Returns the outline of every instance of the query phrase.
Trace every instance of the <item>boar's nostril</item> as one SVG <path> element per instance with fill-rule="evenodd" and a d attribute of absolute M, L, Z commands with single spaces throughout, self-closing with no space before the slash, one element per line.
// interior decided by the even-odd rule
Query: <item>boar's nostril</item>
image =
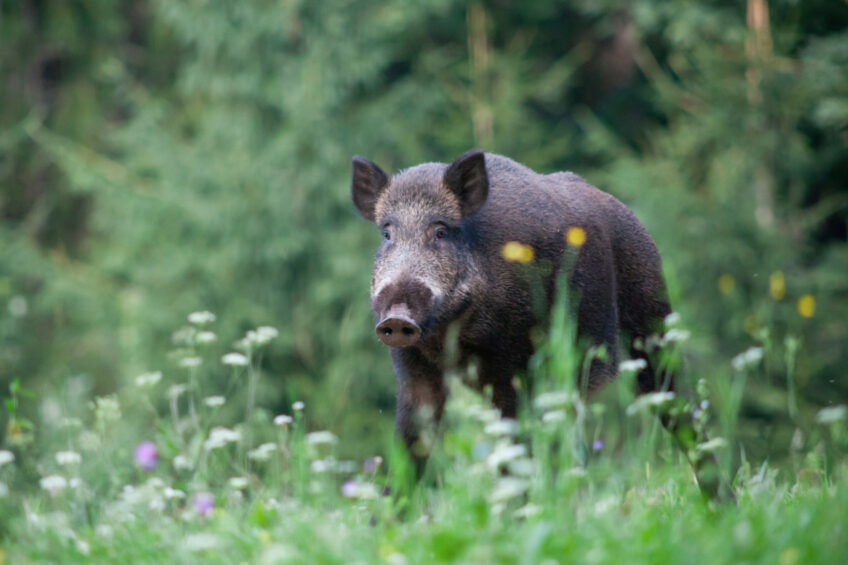
<path fill-rule="evenodd" d="M 416 344 L 421 335 L 421 329 L 419 325 L 410 318 L 406 316 L 394 314 L 390 314 L 379 323 L 376 328 L 376 332 L 379 339 L 388 346 L 395 347 L 406 347 Z"/>

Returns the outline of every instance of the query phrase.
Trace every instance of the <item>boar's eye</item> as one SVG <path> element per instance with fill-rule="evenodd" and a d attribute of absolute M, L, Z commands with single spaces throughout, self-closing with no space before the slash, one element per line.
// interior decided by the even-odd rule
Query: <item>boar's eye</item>
<path fill-rule="evenodd" d="M 383 237 L 385 240 L 389 240 L 391 239 L 391 235 L 388 229 L 383 229 L 382 233 Z"/>
<path fill-rule="evenodd" d="M 440 227 L 436 229 L 435 233 L 435 237 L 437 240 L 446 238 L 448 234 L 447 230 L 443 227 Z"/>

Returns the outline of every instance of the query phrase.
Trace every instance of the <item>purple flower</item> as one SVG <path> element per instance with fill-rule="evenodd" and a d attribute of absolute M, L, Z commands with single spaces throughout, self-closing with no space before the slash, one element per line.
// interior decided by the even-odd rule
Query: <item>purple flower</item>
<path fill-rule="evenodd" d="M 354 480 L 350 480 L 345 482 L 341 485 L 341 493 L 343 497 L 350 498 L 355 498 L 358 496 L 359 492 L 358 484 Z"/>
<path fill-rule="evenodd" d="M 152 471 L 156 466 L 158 458 L 158 454 L 157 449 L 154 443 L 150 441 L 145 441 L 138 445 L 134 452 L 134 460 L 144 471 Z"/>
<path fill-rule="evenodd" d="M 592 445 L 592 449 L 595 451 L 600 451 L 603 447 L 603 441 L 601 440 L 595 440 Z"/>
<path fill-rule="evenodd" d="M 382 462 L 382 457 L 376 456 L 366 459 L 363 464 L 363 469 L 365 473 L 374 473 Z"/>
<path fill-rule="evenodd" d="M 203 492 L 196 495 L 193 500 L 193 505 L 198 515 L 205 517 L 209 516 L 215 508 L 215 500 L 213 495 L 207 492 Z"/>

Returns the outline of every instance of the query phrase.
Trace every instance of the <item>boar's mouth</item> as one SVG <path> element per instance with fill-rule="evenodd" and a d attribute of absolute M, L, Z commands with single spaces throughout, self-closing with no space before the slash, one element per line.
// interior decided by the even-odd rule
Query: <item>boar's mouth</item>
<path fill-rule="evenodd" d="M 426 330 L 427 321 L 431 316 L 434 306 L 434 299 L 432 291 L 426 285 L 419 281 L 407 279 L 388 285 L 382 289 L 372 302 L 379 321 L 375 329 L 378 338 L 385 344 L 391 347 L 409 347 L 419 342 Z"/>

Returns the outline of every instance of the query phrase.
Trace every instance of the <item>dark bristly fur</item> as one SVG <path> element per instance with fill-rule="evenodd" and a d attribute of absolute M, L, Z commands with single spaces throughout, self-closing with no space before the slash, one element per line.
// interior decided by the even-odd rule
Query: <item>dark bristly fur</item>
<path fill-rule="evenodd" d="M 501 250 L 511 240 L 532 246 L 535 265 L 550 265 L 544 281 L 548 309 L 553 300 L 554 278 L 566 250 L 565 233 L 574 225 L 586 230 L 586 243 L 580 248 L 570 283 L 579 291 L 578 333 L 593 344 L 606 346 L 607 360 L 593 363 L 586 389 L 591 393 L 616 376 L 618 338 L 627 339 L 631 356 L 645 358 L 648 364 L 638 377 L 639 390 L 643 392 L 659 389 L 651 358 L 631 343 L 662 330 L 662 320 L 670 311 L 657 248 L 643 226 L 622 203 L 571 173 L 541 175 L 505 157 L 471 150 L 450 164 L 427 163 L 402 171 L 390 178 L 376 165 L 359 157 L 353 159 L 352 200 L 362 215 L 382 228 L 384 239 L 376 255 L 372 285 L 372 306 L 380 322 L 392 306 L 403 305 L 422 334 L 412 346 L 391 348 L 398 384 L 397 429 L 412 449 L 419 435 L 415 414 L 425 406 L 438 421 L 446 399 L 444 341 L 449 324 L 458 326 L 458 363 L 476 361 L 480 386 L 491 386 L 494 404 L 508 417 L 516 416 L 516 393 L 511 382 L 515 373 L 525 371 L 532 349 L 529 330 L 545 321 L 533 311 L 531 287 L 525 272 L 503 259 Z"/>

